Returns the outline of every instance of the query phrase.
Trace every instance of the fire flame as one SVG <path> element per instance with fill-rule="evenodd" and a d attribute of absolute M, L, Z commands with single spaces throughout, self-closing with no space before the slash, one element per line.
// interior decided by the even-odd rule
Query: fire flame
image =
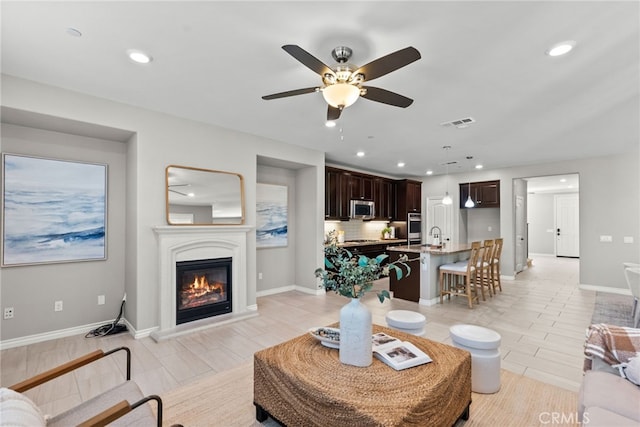
<path fill-rule="evenodd" d="M 191 296 L 196 297 L 202 296 L 214 292 L 223 292 L 224 289 L 222 283 L 212 283 L 210 284 L 205 276 L 195 276 L 193 283 L 188 285 L 187 291 Z"/>

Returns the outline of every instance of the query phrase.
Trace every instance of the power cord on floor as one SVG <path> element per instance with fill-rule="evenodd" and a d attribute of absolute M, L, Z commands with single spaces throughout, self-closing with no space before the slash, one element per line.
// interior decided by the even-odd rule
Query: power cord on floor
<path fill-rule="evenodd" d="M 110 334 L 114 334 L 126 331 L 127 330 L 126 325 L 118 323 L 122 317 L 126 300 L 126 296 L 121 303 L 120 311 L 117 317 L 113 323 L 107 324 L 90 331 L 85 335 L 85 338 L 98 337 L 105 336 Z"/>

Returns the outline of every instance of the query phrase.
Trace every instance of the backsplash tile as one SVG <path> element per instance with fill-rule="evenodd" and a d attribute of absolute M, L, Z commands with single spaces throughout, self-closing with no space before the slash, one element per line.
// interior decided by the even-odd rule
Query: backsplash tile
<path fill-rule="evenodd" d="M 352 220 L 348 221 L 325 221 L 324 226 L 324 232 L 326 236 L 331 230 L 344 231 L 345 235 L 345 240 L 366 239 L 380 239 L 382 229 L 386 227 L 388 223 L 381 221 L 373 221 Z"/>

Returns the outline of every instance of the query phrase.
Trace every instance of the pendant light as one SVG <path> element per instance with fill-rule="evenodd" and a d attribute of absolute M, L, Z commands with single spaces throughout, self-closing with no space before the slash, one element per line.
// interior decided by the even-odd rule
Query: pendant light
<path fill-rule="evenodd" d="M 475 207 L 475 203 L 474 202 L 470 196 L 470 180 L 469 178 L 468 197 L 465 203 L 465 207 L 467 208 L 471 208 Z M 473 156 L 467 156 L 468 163 L 470 163 L 470 160 L 473 159 Z"/>
<path fill-rule="evenodd" d="M 452 147 L 450 146 L 442 146 L 445 151 L 446 178 L 446 190 L 444 198 L 442 199 L 442 203 L 445 205 L 451 205 L 453 202 L 451 196 L 449 195 L 448 188 L 448 170 L 449 166 L 448 157 L 448 150 Z"/>

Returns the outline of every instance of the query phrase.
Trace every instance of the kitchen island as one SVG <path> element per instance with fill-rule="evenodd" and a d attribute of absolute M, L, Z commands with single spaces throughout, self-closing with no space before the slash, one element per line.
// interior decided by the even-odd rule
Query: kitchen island
<path fill-rule="evenodd" d="M 467 259 L 471 248 L 471 244 L 453 244 L 449 243 L 442 247 L 435 247 L 424 245 L 409 245 L 391 246 L 387 248 L 390 254 L 390 261 L 397 260 L 401 255 L 406 254 L 410 260 L 411 274 L 398 280 L 392 272 L 389 277 L 390 289 L 396 298 L 417 302 L 422 305 L 433 305 L 439 302 L 439 275 L 438 266 Z"/>

